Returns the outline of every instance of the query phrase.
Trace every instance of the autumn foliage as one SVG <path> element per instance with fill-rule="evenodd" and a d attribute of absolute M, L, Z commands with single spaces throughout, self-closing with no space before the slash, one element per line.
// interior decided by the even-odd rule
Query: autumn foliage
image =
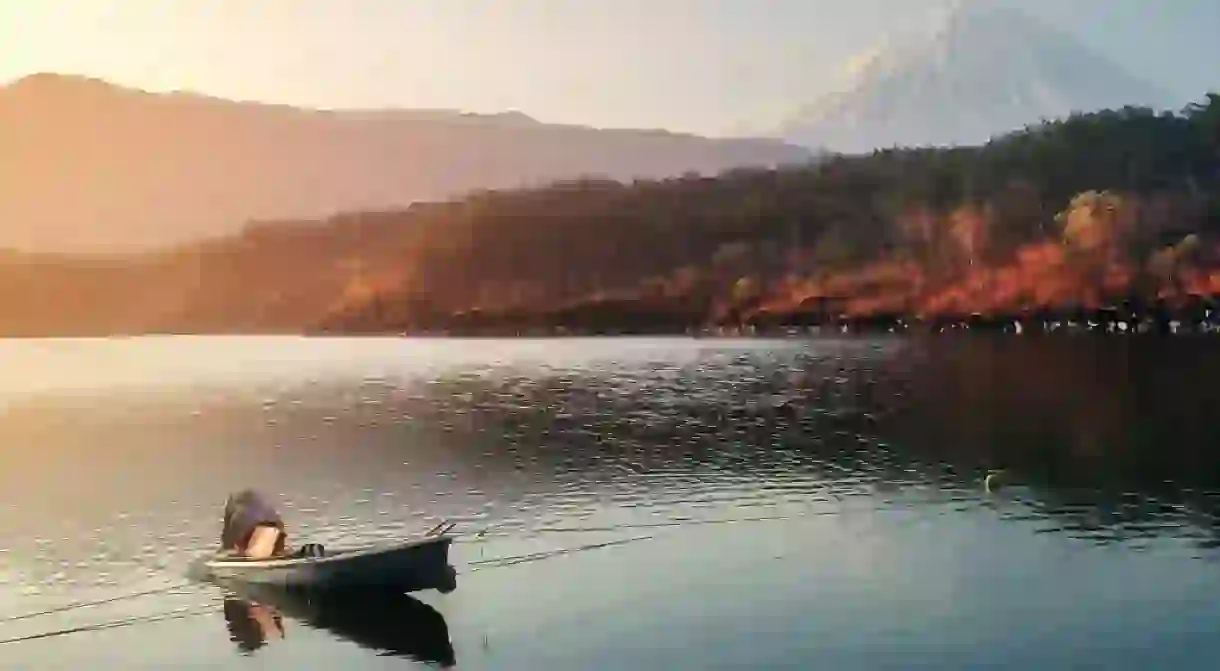
<path fill-rule="evenodd" d="M 997 258 L 986 248 L 992 228 L 1003 224 L 978 205 L 962 206 L 939 218 L 922 211 L 899 220 L 913 258 L 905 261 L 882 260 L 793 288 L 788 297 L 776 296 L 767 307 L 781 310 L 816 296 L 845 296 L 843 314 L 858 317 L 880 312 L 919 315 L 1014 313 L 1036 309 L 1096 309 L 1150 287 L 1153 298 L 1177 298 L 1190 293 L 1212 294 L 1218 274 L 1202 268 L 1203 254 L 1199 234 L 1188 233 L 1175 242 L 1148 248 L 1136 243 L 1137 234 L 1152 223 L 1142 217 L 1140 200 L 1107 192 L 1088 191 L 1077 195 L 1055 219 L 1058 236 L 1021 245 Z M 1208 260 L 1217 259 L 1214 248 Z"/>
<path fill-rule="evenodd" d="M 734 170 L 715 177 L 690 176 L 625 183 L 590 176 L 535 189 L 480 192 L 450 202 L 417 204 L 400 211 L 343 214 L 324 221 L 251 223 L 242 234 L 142 256 L 107 259 L 31 257 L 14 253 L 0 263 L 0 330 L 24 335 L 135 332 L 295 332 L 318 329 L 345 332 L 594 330 L 673 330 L 712 324 L 791 323 L 882 315 L 926 316 L 1097 308 L 1130 299 L 1176 301 L 1220 294 L 1220 94 L 1175 114 L 1132 108 L 1101 112 L 1033 126 L 977 147 L 889 149 L 865 156 L 833 156 L 809 165 L 777 170 Z"/>

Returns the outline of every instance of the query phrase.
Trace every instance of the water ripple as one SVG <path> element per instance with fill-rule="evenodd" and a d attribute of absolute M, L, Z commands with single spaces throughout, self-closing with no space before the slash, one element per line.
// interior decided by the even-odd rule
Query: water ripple
<path fill-rule="evenodd" d="M 0 522 L 0 584 L 19 595 L 0 604 L 0 615 L 85 593 L 106 594 L 175 579 L 181 566 L 217 540 L 220 507 L 228 490 L 255 484 L 281 497 L 292 536 L 333 545 L 383 541 L 423 530 L 444 519 L 460 521 L 458 532 L 509 549 L 561 529 L 608 533 L 839 513 L 858 508 L 939 516 L 986 514 L 1003 523 L 1099 546 L 1117 545 L 1145 551 L 1154 543 L 1183 543 L 1206 557 L 1220 546 L 1220 482 L 1198 475 L 1215 458 L 1184 448 L 1191 458 L 1167 464 L 1147 445 L 1127 442 L 1106 421 L 1143 435 L 1156 431 L 1115 410 L 1129 401 L 1117 391 L 1106 395 L 1071 374 L 1072 358 L 1042 353 L 961 351 L 953 358 L 906 343 L 842 340 L 812 344 L 680 345 L 622 353 L 610 347 L 592 355 L 519 360 L 507 355 L 496 365 L 464 359 L 448 365 L 389 366 L 384 354 L 346 372 L 246 381 L 228 386 L 71 398 L 46 397 L 10 403 L 1 421 L 0 485 L 20 501 Z M 1057 367 L 1053 382 L 1078 394 L 1053 393 L 1055 407 L 1038 400 L 1047 364 L 1019 357 L 1050 357 Z M 1005 468 L 1006 486 L 987 492 L 982 479 L 992 468 Z M 1172 435 L 1178 447 L 1193 439 L 1179 427 Z"/>

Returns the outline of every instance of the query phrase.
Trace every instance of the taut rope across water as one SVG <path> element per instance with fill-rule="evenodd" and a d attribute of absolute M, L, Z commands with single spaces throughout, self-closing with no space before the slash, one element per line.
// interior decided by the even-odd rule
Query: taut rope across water
<path fill-rule="evenodd" d="M 213 612 L 214 606 L 210 604 L 205 607 L 124 618 L 90 625 L 83 625 L 0 640 L 0 645 L 37 640 L 61 636 L 185 618 Z M 602 527 L 542 527 L 533 531 L 543 533 L 604 532 L 638 528 L 659 528 L 695 525 L 741 523 L 784 520 L 802 517 L 840 514 L 845 511 L 824 511 L 804 514 L 645 523 L 632 523 Z M 650 535 L 545 551 L 468 562 L 471 573 L 490 569 L 507 567 L 587 551 L 622 545 L 656 538 Z M 193 585 L 193 581 L 183 581 L 168 586 L 92 601 L 78 602 L 44 610 L 0 619 L 0 624 L 9 623 L 149 596 L 170 593 Z M 449 531 L 455 524 L 447 521 L 433 527 L 432 533 L 441 528 Z M 480 539 L 485 537 L 488 527 L 473 536 Z"/>

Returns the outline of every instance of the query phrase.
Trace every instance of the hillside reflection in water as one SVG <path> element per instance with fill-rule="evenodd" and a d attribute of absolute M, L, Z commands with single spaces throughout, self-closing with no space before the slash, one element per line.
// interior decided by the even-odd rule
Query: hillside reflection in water
<path fill-rule="evenodd" d="M 879 494 L 895 503 L 954 501 L 999 508 L 1007 518 L 1042 521 L 1041 530 L 1104 544 L 1160 537 L 1178 538 L 1210 550 L 1220 538 L 1220 475 L 1220 396 L 1210 382 L 1220 371 L 1214 342 L 1171 340 L 961 338 L 919 342 L 850 343 L 823 354 L 802 350 L 785 359 L 770 352 L 740 354 L 688 368 L 658 364 L 643 370 L 560 372 L 549 375 L 466 375 L 436 380 L 412 411 L 450 419 L 445 429 L 462 440 L 483 444 L 484 467 L 506 474 L 528 470 L 605 492 L 621 503 L 660 506 L 719 490 L 723 499 L 773 501 L 777 492 L 841 498 L 857 494 Z M 986 474 L 999 470 L 991 496 L 980 496 Z"/>
<path fill-rule="evenodd" d="M 603 668 L 710 668 L 751 659 L 805 668 L 816 661 L 877 668 L 911 653 L 945 669 L 995 662 L 1079 662 L 1075 649 L 1098 653 L 1097 632 L 1123 629 L 1140 642 L 1176 640 L 1207 647 L 1195 634 L 1215 601 L 1200 595 L 1189 613 L 1160 595 L 1220 594 L 1209 570 L 1220 542 L 1220 468 L 1215 342 L 1200 340 L 954 337 L 925 340 L 711 341 L 396 342 L 254 341 L 235 339 L 122 343 L 126 388 L 9 396 L 0 423 L 0 488 L 11 500 L 0 523 L 0 617 L 174 584 L 189 561 L 215 544 L 223 498 L 234 487 L 259 484 L 281 500 L 294 537 L 331 546 L 398 539 L 447 518 L 458 522 L 454 559 L 462 575 L 454 595 L 356 608 L 326 603 L 312 608 L 199 588 L 55 617 L 59 627 L 194 607 L 226 621 L 162 623 L 156 645 L 125 630 L 14 647 L 17 663 L 41 669 L 54 657 L 68 663 L 239 663 L 243 649 L 312 670 L 386 654 L 438 665 L 459 659 L 463 668 L 534 668 L 546 660 Z M 624 652 L 615 636 L 652 637 L 657 644 L 707 635 L 701 654 Z M 356 644 L 321 656 L 292 632 L 298 629 Z M 153 389 L 156 355 L 174 359 L 178 378 Z M 44 632 L 48 619 L 10 623 L 0 638 Z M 80 363 L 99 356 L 96 343 L 55 344 Z M 507 629 L 492 652 L 480 651 L 482 631 Z M 977 592 L 998 582 L 1008 605 L 996 606 Z M 1142 600 L 1138 615 L 1112 613 L 1116 600 Z M 241 369 L 230 361 L 270 361 L 278 353 L 285 365 Z M 1038 623 L 1052 617 L 1064 628 L 1045 641 Z M 1072 581 L 1091 580 L 1074 601 L 1062 594 Z M 890 648 L 874 646 L 865 632 L 894 637 Z M 1139 667 L 1130 647 L 1109 658 Z M 821 648 L 806 650 L 797 643 L 816 634 Z M 1064 543 L 1107 553 L 1062 552 Z M 1030 592 L 1023 575 L 1043 581 Z M 539 631 L 557 632 L 532 647 Z"/>

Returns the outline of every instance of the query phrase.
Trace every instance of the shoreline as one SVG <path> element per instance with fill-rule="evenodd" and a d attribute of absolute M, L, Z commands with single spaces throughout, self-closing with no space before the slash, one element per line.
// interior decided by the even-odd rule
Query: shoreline
<path fill-rule="evenodd" d="M 970 332 L 1038 336 L 1068 333 L 1119 336 L 1151 335 L 1164 336 L 1220 334 L 1220 296 L 1191 294 L 1167 299 L 1116 298 L 1101 306 L 1042 307 L 990 312 L 920 314 L 907 311 L 877 311 L 864 314 L 843 313 L 826 307 L 781 309 L 759 306 L 722 312 L 707 305 L 689 307 L 678 300 L 659 305 L 645 300 L 622 300 L 611 303 L 580 303 L 547 309 L 514 308 L 495 310 L 471 309 L 422 315 L 349 314 L 332 316 L 313 323 L 224 327 L 185 319 L 150 328 L 107 330 L 82 324 L 75 328 L 61 329 L 14 325 L 0 331 L 2 339 L 79 339 L 192 336 L 487 338 L 647 337 L 730 338 L 785 338 L 836 335 L 936 335 Z"/>
<path fill-rule="evenodd" d="M 395 328 L 363 329 L 239 330 L 157 330 L 142 332 L 105 333 L 97 332 L 0 334 L 0 340 L 113 340 L 159 338 L 251 337 L 256 338 L 481 339 L 673 338 L 718 340 L 727 339 L 790 339 L 856 336 L 912 336 L 1001 335 L 1017 337 L 1048 337 L 1082 335 L 1114 337 L 1175 337 L 1220 335 L 1220 311 L 1203 320 L 1137 318 L 1108 320 L 1061 318 L 1041 319 L 975 316 L 958 319 L 943 318 L 929 319 L 902 317 L 843 319 L 820 324 L 760 326 L 750 324 L 699 326 L 682 329 L 650 328 L 646 325 L 602 328 L 574 328 L 560 325 L 523 328 L 492 324 L 470 328 L 401 329 Z"/>
<path fill-rule="evenodd" d="M 554 314 L 464 313 L 428 324 L 375 325 L 337 324 L 306 331 L 312 335 L 395 335 L 409 337 L 481 337 L 684 336 L 700 338 L 727 337 L 793 337 L 835 334 L 936 334 L 963 332 L 1022 334 L 1089 333 L 1111 335 L 1176 335 L 1220 333 L 1220 309 L 1213 298 L 1196 297 L 1180 308 L 1163 304 L 1146 307 L 1122 306 L 1065 310 L 1038 309 L 1013 312 L 923 315 L 895 312 L 856 316 L 807 313 L 756 313 L 739 321 L 683 320 L 677 315 L 627 315 L 617 321 L 590 314 L 586 319 L 546 319 Z"/>

